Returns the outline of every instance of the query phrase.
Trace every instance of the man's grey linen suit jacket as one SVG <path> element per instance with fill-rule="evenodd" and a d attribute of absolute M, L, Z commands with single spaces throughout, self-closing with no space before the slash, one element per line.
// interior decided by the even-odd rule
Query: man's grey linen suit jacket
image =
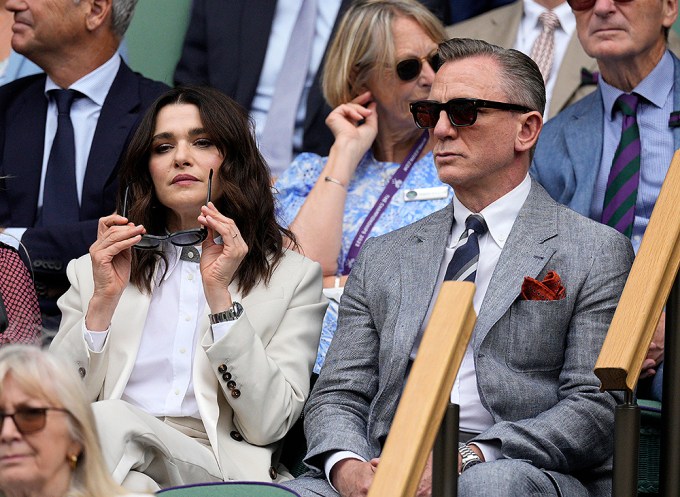
<path fill-rule="evenodd" d="M 604 105 L 599 87 L 596 91 L 562 112 L 546 124 L 542 131 L 538 141 L 530 172 L 533 178 L 539 182 L 555 200 L 586 216 L 590 216 L 592 200 L 602 157 L 604 129 Z M 673 110 L 680 110 L 680 60 L 671 52 L 674 64 L 674 101 Z M 675 151 L 680 149 L 680 127 L 674 127 L 673 133 Z"/>
<path fill-rule="evenodd" d="M 599 392 L 599 382 L 592 371 L 632 263 L 633 255 L 629 240 L 612 229 L 585 218 L 553 201 L 539 184 L 532 182 L 530 194 L 521 210 L 504 247 L 485 296 L 473 334 L 472 344 L 481 401 L 496 423 L 475 440 L 499 442 L 503 457 L 527 460 L 551 474 L 565 496 L 577 494 L 569 490 L 585 484 L 592 496 L 611 495 L 610 477 L 615 399 L 609 394 Z M 404 385 L 409 355 L 430 303 L 453 220 L 453 207 L 449 206 L 416 223 L 367 242 L 351 272 L 340 307 L 339 323 L 323 369 L 305 409 L 305 432 L 310 446 L 306 462 L 321 471 L 326 455 L 337 450 L 351 450 L 368 460 L 380 456 Z M 542 279 L 549 270 L 558 272 L 566 289 L 566 298 L 558 301 L 520 301 L 518 297 L 525 276 Z M 315 479 L 298 482 L 322 495 L 336 495 L 318 471 Z"/>

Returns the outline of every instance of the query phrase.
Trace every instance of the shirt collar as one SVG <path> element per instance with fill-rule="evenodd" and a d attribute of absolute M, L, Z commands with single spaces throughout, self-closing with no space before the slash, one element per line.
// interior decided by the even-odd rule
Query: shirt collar
<path fill-rule="evenodd" d="M 528 173 L 521 183 L 512 190 L 488 206 L 483 209 L 480 213 L 484 218 L 487 224 L 490 236 L 498 246 L 502 249 L 509 235 L 513 225 L 529 194 L 531 187 L 531 180 Z M 472 212 L 460 202 L 456 196 L 454 190 L 453 206 L 454 204 L 454 217 L 455 221 L 453 231 L 461 232 L 467 218 Z M 452 233 L 450 240 L 450 246 L 455 246 L 458 240 Z"/>
<path fill-rule="evenodd" d="M 564 2 L 552 10 L 557 16 L 560 22 L 560 29 L 571 35 L 575 32 L 576 24 L 575 18 L 572 11 L 567 2 Z M 529 26 L 538 29 L 538 17 L 544 12 L 550 10 L 540 5 L 533 0 L 523 0 L 523 13 Z"/>
<path fill-rule="evenodd" d="M 121 61 L 120 55 L 116 52 L 113 57 L 93 71 L 84 76 L 72 84 L 69 88 L 78 91 L 86 96 L 100 107 L 102 106 L 106 98 L 120 67 Z M 45 86 L 45 94 L 47 95 L 50 90 L 62 89 L 47 75 Z"/>
<path fill-rule="evenodd" d="M 660 61 L 656 66 L 632 91 L 643 97 L 649 102 L 659 108 L 663 108 L 668 96 L 672 90 L 674 79 L 674 65 L 672 57 L 667 49 Z M 606 118 L 613 122 L 613 108 L 615 103 L 619 96 L 625 93 L 621 90 L 609 84 L 600 77 L 598 82 L 602 95 Z"/>

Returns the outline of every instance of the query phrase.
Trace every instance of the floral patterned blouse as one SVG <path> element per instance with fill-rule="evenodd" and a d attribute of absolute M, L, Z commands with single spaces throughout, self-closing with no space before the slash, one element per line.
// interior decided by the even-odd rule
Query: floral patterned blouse
<path fill-rule="evenodd" d="M 443 208 L 452 201 L 453 190 L 439 180 L 431 152 L 414 164 L 408 176 L 370 233 L 371 237 L 382 235 L 412 223 L 434 212 Z M 380 195 L 392 176 L 399 167 L 399 163 L 385 162 L 378 162 L 369 151 L 361 161 L 348 187 L 343 222 L 343 237 L 338 262 L 338 266 L 342 272 L 348 251 L 365 218 L 378 200 Z M 283 226 L 288 226 L 294 220 L 325 165 L 328 158 L 310 153 L 304 153 L 297 156 L 291 165 L 276 181 L 275 188 L 278 221 Z M 337 325 L 338 302 L 332 298 L 324 319 L 319 349 L 314 371 L 319 372 Z M 433 193 L 440 198 L 425 200 L 409 200 L 416 192 L 421 195 L 425 193 Z M 433 190 L 438 187 L 441 191 Z"/>

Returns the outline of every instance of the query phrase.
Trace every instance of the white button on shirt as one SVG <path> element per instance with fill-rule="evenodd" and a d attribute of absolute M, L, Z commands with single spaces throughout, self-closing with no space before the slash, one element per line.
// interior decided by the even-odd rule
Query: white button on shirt
<path fill-rule="evenodd" d="M 192 372 L 195 352 L 207 324 L 207 316 L 210 312 L 205 299 L 202 284 L 196 284 L 201 279 L 199 263 L 180 260 L 180 249 L 166 243 L 166 250 L 170 253 L 168 270 L 162 283 L 154 287 L 134 366 L 121 398 L 155 416 L 191 417 L 200 418 L 194 391 Z M 89 348 L 97 353 L 103 350 L 108 332 L 93 332 L 86 329 L 83 322 L 84 336 Z M 237 320 L 211 326 L 215 341 L 225 338 Z M 230 286 L 233 300 L 238 301 L 238 297 Z M 157 278 L 161 277 L 162 271 L 158 270 Z"/>

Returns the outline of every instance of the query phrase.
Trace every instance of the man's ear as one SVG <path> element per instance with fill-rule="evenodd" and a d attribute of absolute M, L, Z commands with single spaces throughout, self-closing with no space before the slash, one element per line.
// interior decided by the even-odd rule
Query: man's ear
<path fill-rule="evenodd" d="M 89 31 L 94 31 L 101 26 L 111 22 L 112 12 L 112 0 L 87 0 L 89 7 L 89 9 L 86 15 L 86 26 Z"/>
<path fill-rule="evenodd" d="M 531 111 L 526 113 L 522 114 L 518 125 L 518 131 L 515 142 L 515 151 L 520 152 L 529 151 L 534 146 L 538 139 L 538 137 L 543 125 L 543 120 L 541 114 L 536 111 Z"/>

